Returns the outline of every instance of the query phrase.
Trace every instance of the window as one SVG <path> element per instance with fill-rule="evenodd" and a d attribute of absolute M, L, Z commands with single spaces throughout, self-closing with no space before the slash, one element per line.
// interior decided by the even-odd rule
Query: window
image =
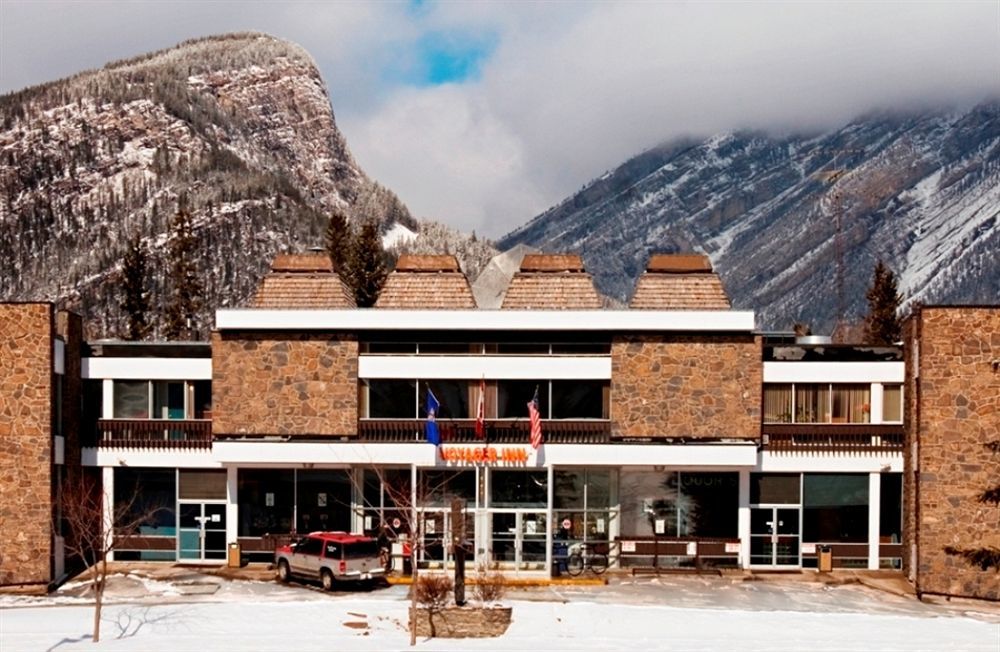
<path fill-rule="evenodd" d="M 149 419 L 149 381 L 114 381 L 114 390 L 113 413 L 114 418 L 137 419 Z"/>
<path fill-rule="evenodd" d="M 323 549 L 323 543 L 322 539 L 311 537 L 307 537 L 300 542 L 295 548 L 295 554 L 315 555 L 318 557 Z"/>
<path fill-rule="evenodd" d="M 443 419 L 466 419 L 471 417 L 469 409 L 469 392 L 470 382 L 462 380 L 446 380 L 420 381 L 418 395 L 420 399 L 419 418 L 426 418 L 428 388 L 433 393 L 439 404 L 437 417 Z"/>
<path fill-rule="evenodd" d="M 517 471 L 495 470 L 490 475 L 490 507 L 538 507 L 545 508 L 548 502 L 547 489 L 547 473 L 543 471 Z"/>
<path fill-rule="evenodd" d="M 327 542 L 325 549 L 325 557 L 327 558 L 338 559 L 340 555 L 340 548 L 339 544 L 332 542 Z"/>
<path fill-rule="evenodd" d="M 898 543 L 902 541 L 902 497 L 903 489 L 902 474 L 896 473 L 885 473 L 880 475 L 880 541 L 887 543 Z"/>
<path fill-rule="evenodd" d="M 297 470 L 296 474 L 297 522 L 297 530 L 301 532 L 322 531 L 351 531 L 351 508 L 352 488 L 350 478 L 347 472 L 342 470 Z"/>
<path fill-rule="evenodd" d="M 671 537 L 686 536 L 733 538 L 738 535 L 738 473 L 718 472 L 636 471 L 621 474 L 623 525 L 623 534 L 638 536 L 658 535 Z"/>
<path fill-rule="evenodd" d="M 239 520 L 239 536 L 257 537 L 269 534 L 286 534 L 291 532 L 293 524 L 292 520 L 294 496 L 294 471 L 274 469 L 238 469 Z"/>
<path fill-rule="evenodd" d="M 871 393 L 871 385 L 865 384 L 795 383 L 797 384 L 768 384 L 764 386 L 764 403 L 763 418 L 765 423 L 869 423 L 871 419 L 870 409 Z"/>
<path fill-rule="evenodd" d="M 368 418 L 400 418 L 411 419 L 416 418 L 417 412 L 416 380 L 368 380 L 367 384 L 368 394 Z"/>
<path fill-rule="evenodd" d="M 418 478 L 418 490 L 421 495 L 417 497 L 421 507 L 428 507 L 451 508 L 451 499 L 456 498 L 464 499 L 469 506 L 476 506 L 476 474 L 475 470 L 461 471 L 426 471 L 420 470 Z"/>
<path fill-rule="evenodd" d="M 499 380 L 497 384 L 498 399 L 497 416 L 501 419 L 523 419 L 528 417 L 527 404 L 535 395 L 537 387 L 539 403 L 539 410 L 542 418 L 547 418 L 548 412 L 548 381 L 524 380 Z"/>
<path fill-rule="evenodd" d="M 792 421 L 793 405 L 791 384 L 776 384 L 774 385 L 765 385 L 764 390 L 764 419 L 765 423 L 788 423 Z"/>
<path fill-rule="evenodd" d="M 143 515 L 149 515 L 139 526 L 138 534 L 145 536 L 176 536 L 176 476 L 174 470 L 149 469 L 136 469 L 125 467 L 116 467 L 114 471 L 114 497 L 117 507 L 131 503 L 129 511 L 123 520 L 129 521 Z"/>
<path fill-rule="evenodd" d="M 409 503 L 410 497 L 411 477 L 409 468 L 381 468 L 377 469 L 365 469 L 363 473 L 364 530 L 372 533 L 381 531 L 383 525 L 388 525 L 393 536 L 408 533 L 409 519 L 409 512 L 404 512 L 393 500 L 394 496 L 400 497 L 403 509 Z"/>
<path fill-rule="evenodd" d="M 553 527 L 554 538 L 557 542 L 554 550 L 558 557 L 568 553 L 568 541 L 608 541 L 613 522 L 618 516 L 617 506 L 613 504 L 611 489 L 617 474 L 613 469 L 587 469 L 556 470 L 553 474 L 554 484 L 553 495 L 554 518 Z"/>
<path fill-rule="evenodd" d="M 899 384 L 884 384 L 883 388 L 882 422 L 895 422 L 897 423 L 902 421 L 902 386 Z"/>
<path fill-rule="evenodd" d="M 868 527 L 869 479 L 867 474 L 805 474 L 803 478 L 803 540 L 810 542 L 868 542 Z"/>
<path fill-rule="evenodd" d="M 555 419 L 578 418 L 604 419 L 608 418 L 607 401 L 605 397 L 608 385 L 606 381 L 592 380 L 557 380 L 551 382 L 551 393 L 552 397 L 551 418 Z"/>
<path fill-rule="evenodd" d="M 751 474 L 751 495 L 750 500 L 751 504 L 800 504 L 800 474 Z"/>

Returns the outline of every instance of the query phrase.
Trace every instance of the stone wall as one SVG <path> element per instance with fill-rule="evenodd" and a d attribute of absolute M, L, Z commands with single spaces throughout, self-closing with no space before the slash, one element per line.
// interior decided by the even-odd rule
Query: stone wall
<path fill-rule="evenodd" d="M 612 376 L 610 401 L 614 435 L 621 437 L 704 438 L 735 438 L 758 439 L 760 435 L 762 376 L 762 338 L 749 335 L 688 336 L 678 335 L 637 335 L 616 337 L 612 344 Z"/>
<path fill-rule="evenodd" d="M 25 303 L 21 304 L 0 304 L 0 584 L 48 583 L 51 579 L 52 446 L 53 310 L 48 303 Z"/>
<path fill-rule="evenodd" d="M 916 444 L 915 469 L 913 456 L 906 457 L 910 472 L 916 472 L 912 520 L 916 547 L 915 582 L 918 592 L 993 599 L 1000 599 L 1000 570 L 982 570 L 962 556 L 945 552 L 1000 548 L 1000 504 L 978 500 L 985 490 L 1000 486 L 1000 452 L 992 452 L 986 445 L 1000 439 L 1000 307 L 987 308 L 957 307 L 926 307 L 918 312 L 910 325 L 911 384 L 916 388 L 915 418 L 909 422 L 909 441 Z"/>
<path fill-rule="evenodd" d="M 213 333 L 212 335 L 213 387 L 213 431 L 214 435 L 287 435 L 320 436 L 355 435 L 357 431 L 358 407 L 358 343 L 354 336 L 325 333 Z"/>
<path fill-rule="evenodd" d="M 447 607 L 431 612 L 425 608 L 418 608 L 415 613 L 416 635 L 420 637 L 457 638 L 481 638 L 502 636 L 510 626 L 512 610 L 510 607 L 492 607 L 486 608 L 464 607 Z"/>

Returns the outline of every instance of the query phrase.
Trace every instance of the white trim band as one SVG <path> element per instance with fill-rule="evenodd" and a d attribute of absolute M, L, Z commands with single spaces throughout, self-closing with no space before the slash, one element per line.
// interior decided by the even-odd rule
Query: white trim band
<path fill-rule="evenodd" d="M 476 380 L 483 378 L 494 380 L 519 379 L 574 379 L 611 380 L 611 356 L 574 357 L 568 356 L 425 356 L 392 354 L 394 355 L 359 355 L 359 379 L 394 379 L 398 378 Z"/>
<path fill-rule="evenodd" d="M 81 376 L 85 379 L 157 380 L 212 380 L 212 358 L 167 358 L 161 357 L 151 358 L 101 357 L 99 358 L 82 358 Z"/>

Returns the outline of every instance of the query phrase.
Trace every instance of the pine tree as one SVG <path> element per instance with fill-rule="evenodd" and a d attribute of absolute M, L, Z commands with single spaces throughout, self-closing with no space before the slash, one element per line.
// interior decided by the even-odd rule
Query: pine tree
<path fill-rule="evenodd" d="M 330 216 L 325 235 L 326 250 L 330 258 L 334 271 L 338 272 L 344 280 L 350 284 L 347 278 L 348 267 L 347 262 L 350 257 L 353 241 L 352 234 L 345 213 L 338 209 L 334 209 Z"/>
<path fill-rule="evenodd" d="M 171 340 L 183 339 L 190 340 L 196 339 L 198 332 L 196 321 L 201 304 L 203 291 L 197 272 L 195 257 L 198 243 L 197 236 L 193 233 L 192 218 L 187 209 L 181 208 L 171 221 L 168 253 L 169 273 L 168 283 L 170 288 L 163 336 Z"/>
<path fill-rule="evenodd" d="M 370 307 L 375 304 L 387 276 L 385 261 L 385 253 L 382 246 L 378 223 L 373 219 L 367 219 L 362 224 L 348 262 L 349 272 L 348 276 L 358 307 Z"/>
<path fill-rule="evenodd" d="M 123 338 L 129 340 L 144 340 L 150 335 L 152 330 L 148 315 L 150 307 L 147 273 L 147 254 L 138 235 L 131 242 L 123 260 L 122 275 L 122 289 L 121 308 L 126 318 L 126 326 Z"/>
<path fill-rule="evenodd" d="M 898 315 L 901 300 L 895 275 L 880 259 L 875 268 L 872 284 L 866 294 L 869 310 L 865 320 L 864 340 L 866 344 L 885 345 L 893 344 L 901 339 L 901 320 Z"/>

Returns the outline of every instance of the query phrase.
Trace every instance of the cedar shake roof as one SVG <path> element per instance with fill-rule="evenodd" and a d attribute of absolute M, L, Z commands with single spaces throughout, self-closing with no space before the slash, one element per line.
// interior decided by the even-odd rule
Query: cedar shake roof
<path fill-rule="evenodd" d="M 630 304 L 631 309 L 684 310 L 727 310 L 732 308 L 718 275 L 713 272 L 709 258 L 701 254 L 654 254 L 650 259 L 646 272 L 640 277 Z"/>
<path fill-rule="evenodd" d="M 520 269 L 513 277 L 503 299 L 501 309 L 538 309 L 557 310 L 580 309 L 602 309 L 602 301 L 594 286 L 591 275 L 585 272 L 581 257 L 575 254 L 528 254 L 523 257 Z"/>
<path fill-rule="evenodd" d="M 423 255 L 405 254 L 400 256 L 395 268 L 388 276 L 384 286 L 375 304 L 375 308 L 390 309 L 473 309 L 477 308 L 467 277 L 462 273 L 456 257 L 449 255 Z"/>
<path fill-rule="evenodd" d="M 322 309 L 355 308 L 356 304 L 353 295 L 337 273 L 333 271 L 332 264 L 328 256 L 324 254 L 278 254 L 272 263 L 270 272 L 263 278 L 259 287 L 251 302 L 252 308 L 309 308 Z"/>

